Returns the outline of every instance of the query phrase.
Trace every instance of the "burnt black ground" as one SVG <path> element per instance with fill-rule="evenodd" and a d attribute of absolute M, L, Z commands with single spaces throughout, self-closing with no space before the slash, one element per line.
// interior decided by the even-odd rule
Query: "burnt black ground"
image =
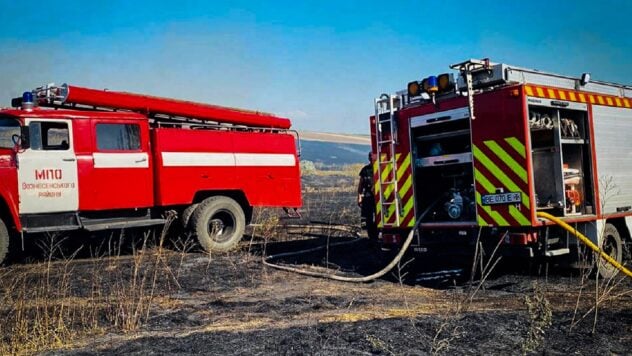
<path fill-rule="evenodd" d="M 204 354 L 213 355 L 304 355 L 308 354 L 327 355 L 352 355 L 356 354 L 411 355 L 430 354 L 432 339 L 443 320 L 431 317 L 422 317 L 413 319 L 393 319 L 352 323 L 333 323 L 286 329 L 270 329 L 231 333 L 232 332 L 203 333 L 182 337 L 146 337 L 116 347 L 101 349 L 96 352 L 79 351 L 69 353 L 75 355 L 103 354 L 156 355 L 170 354 L 175 355 Z M 520 354 L 527 321 L 523 315 L 516 313 L 503 313 L 491 312 L 469 314 L 453 322 L 459 326 L 456 334 L 443 351 L 447 354 L 479 355 L 490 354 Z M 606 321 L 600 324 L 601 332 L 595 335 L 580 331 L 569 334 L 564 321 L 569 318 L 569 314 L 557 313 L 553 316 L 556 321 L 547 331 L 547 338 L 540 353 L 548 355 L 566 355 L 570 354 L 589 355 L 630 354 L 631 340 L 629 334 L 629 326 L 632 322 L 632 312 L 606 313 L 601 317 Z M 628 325 L 628 330 L 620 330 L 622 325 Z"/>
<path fill-rule="evenodd" d="M 259 260 L 264 246 L 246 244 L 243 252 L 209 257 L 199 253 L 185 253 L 177 288 L 165 288 L 146 323 L 136 332 L 128 334 L 112 333 L 85 340 L 66 350 L 50 350 L 49 354 L 86 355 L 90 354 L 175 355 L 203 354 L 214 355 L 353 355 L 357 354 L 408 355 L 430 354 L 433 350 L 443 354 L 486 355 L 520 354 L 530 327 L 525 297 L 533 295 L 536 288 L 544 291 L 553 313 L 552 324 L 544 329 L 544 336 L 532 354 L 562 355 L 573 354 L 587 355 L 630 354 L 632 347 L 632 283 L 626 280 L 616 290 L 626 294 L 601 306 L 595 335 L 591 334 L 593 318 L 592 313 L 569 332 L 579 283 L 577 276 L 553 269 L 546 276 L 517 273 L 515 269 L 502 270 L 492 276 L 473 297 L 473 302 L 463 309 L 458 308 L 459 303 L 468 299 L 468 285 L 442 285 L 440 289 L 399 283 L 394 275 L 371 283 L 350 284 L 303 276 L 264 267 Z M 382 266 L 386 258 L 376 259 L 377 250 L 364 239 L 327 250 L 279 259 L 278 262 L 302 266 L 325 266 L 337 268 L 342 273 L 357 275 L 371 273 Z M 273 243 L 265 245 L 267 255 L 297 251 L 324 243 L 327 238 L 311 240 Z M 578 317 L 590 308 L 594 284 L 589 282 L 581 299 Z M 353 237 L 328 239 L 333 243 L 352 241 Z M 174 252 L 174 262 L 184 255 Z"/>
<path fill-rule="evenodd" d="M 632 281 L 625 280 L 611 294 L 621 295 L 600 305 L 595 334 L 591 333 L 593 325 L 592 312 L 571 331 L 571 321 L 584 315 L 594 304 L 595 281 L 591 279 L 581 288 L 577 272 L 550 267 L 518 261 L 500 265 L 471 299 L 466 273 L 458 278 L 448 275 L 432 282 L 411 283 L 416 275 L 450 269 L 453 261 L 433 261 L 431 257 L 406 255 L 403 261 L 415 260 L 402 269 L 371 283 L 350 284 L 303 276 L 266 267 L 261 262 L 261 257 L 315 247 L 327 242 L 326 237 L 311 240 L 271 242 L 258 238 L 244 241 L 241 252 L 209 256 L 196 249 L 184 253 L 172 245 L 164 253 L 177 282 L 165 272 L 158 281 L 158 288 L 149 317 L 137 330 L 125 333 L 111 327 L 96 335 L 74 340 L 58 349 L 48 350 L 43 354 L 166 355 L 208 354 L 213 355 L 363 355 L 370 354 L 393 355 L 443 354 L 452 355 L 519 355 L 530 330 L 529 313 L 524 299 L 539 291 L 544 293 L 552 311 L 552 324 L 544 329 L 544 337 L 531 354 L 564 355 L 632 355 Z M 119 235 L 77 236 L 67 241 L 53 253 L 55 260 L 77 253 L 71 264 L 74 275 L 72 291 L 78 297 L 89 295 L 93 273 L 100 273 L 103 293 L 129 278 L 135 250 L 143 248 L 143 233 L 127 235 L 120 242 Z M 348 275 L 368 275 L 386 264 L 394 252 L 384 253 L 364 240 L 306 254 L 277 258 L 276 262 L 309 268 L 326 267 Z M 358 210 L 355 204 L 353 190 L 324 192 L 318 189 L 355 186 L 351 177 L 311 177 L 306 183 L 315 190 L 304 194 L 308 219 L 332 223 L 358 224 Z M 1 272 L 16 273 L 48 259 L 47 249 L 30 244 L 28 253 L 16 265 L 3 268 Z M 333 243 L 353 240 L 355 235 L 335 234 L 328 240 Z M 470 261 L 458 261 L 457 269 L 467 270 Z M 581 290 L 579 310 L 573 313 Z M 278 241 L 277 235 L 276 230 L 268 236 Z M 145 247 L 148 252 L 154 253 L 156 248 Z"/>

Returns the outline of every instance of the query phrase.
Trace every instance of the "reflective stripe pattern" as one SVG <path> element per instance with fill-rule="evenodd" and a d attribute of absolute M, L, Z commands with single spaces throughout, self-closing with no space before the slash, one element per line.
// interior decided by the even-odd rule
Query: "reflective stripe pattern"
<path fill-rule="evenodd" d="M 476 184 L 475 197 L 477 205 L 477 218 L 479 226 L 526 226 L 531 225 L 530 217 L 530 205 L 528 185 L 528 176 L 526 168 L 526 147 L 517 137 L 509 137 L 504 139 L 483 141 L 481 145 L 473 145 L 474 169 L 474 177 Z M 501 191 L 507 193 L 520 193 L 522 201 L 518 204 L 482 205 L 482 195 L 499 193 Z"/>
<path fill-rule="evenodd" d="M 524 89 L 527 96 L 531 96 L 544 98 L 593 104 L 598 105 L 629 108 L 632 108 L 632 99 L 630 98 L 584 92 L 580 92 L 562 89 L 553 88 L 549 88 L 541 86 L 531 85 L 525 85 Z"/>
<path fill-rule="evenodd" d="M 393 163 L 382 164 L 380 169 L 377 162 L 373 162 L 374 188 L 374 193 L 376 205 L 376 223 L 379 228 L 388 227 L 413 227 L 415 222 L 414 211 L 414 202 L 412 178 L 411 157 L 410 153 L 404 154 L 396 153 L 397 169 L 395 183 L 388 183 L 394 181 L 393 172 Z M 396 206 L 395 204 L 399 204 L 400 210 L 399 225 L 397 225 Z M 390 161 L 390 157 L 383 153 L 381 159 L 382 163 Z M 380 174 L 384 199 L 384 204 L 382 204 L 380 193 Z M 395 194 L 395 184 L 397 185 L 397 194 Z"/>

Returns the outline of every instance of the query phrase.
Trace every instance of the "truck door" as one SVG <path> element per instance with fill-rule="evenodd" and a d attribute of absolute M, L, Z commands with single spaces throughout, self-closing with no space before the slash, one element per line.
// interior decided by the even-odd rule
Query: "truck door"
<path fill-rule="evenodd" d="M 55 119 L 26 119 L 25 123 L 29 128 L 29 139 L 30 147 L 18 153 L 17 158 L 18 163 L 19 209 L 20 214 L 29 214 L 63 212 L 70 212 L 78 210 L 78 184 L 76 156 L 73 147 L 72 124 L 71 120 Z"/>
<path fill-rule="evenodd" d="M 111 210 L 149 207 L 153 205 L 153 178 L 149 152 L 149 135 L 147 123 L 136 119 L 92 119 L 91 127 L 93 142 L 92 165 L 84 175 L 82 172 L 81 183 L 89 184 L 89 188 L 81 190 L 88 193 L 81 200 L 82 210 Z"/>

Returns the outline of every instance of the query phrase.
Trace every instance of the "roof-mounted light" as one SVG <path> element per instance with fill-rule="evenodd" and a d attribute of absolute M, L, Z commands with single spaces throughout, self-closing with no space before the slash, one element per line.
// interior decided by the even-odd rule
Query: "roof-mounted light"
<path fill-rule="evenodd" d="M 27 110 L 28 111 L 32 110 L 34 106 L 33 97 L 33 93 L 28 91 L 23 93 L 21 106 L 23 110 Z"/>
<path fill-rule="evenodd" d="M 436 76 L 430 76 L 425 78 L 420 81 L 413 81 L 408 83 L 407 89 L 409 98 L 423 95 L 425 93 L 432 97 L 435 94 L 440 94 L 447 93 L 455 89 L 454 75 L 447 73 Z"/>
<path fill-rule="evenodd" d="M 413 82 L 409 82 L 407 86 L 408 96 L 411 97 L 415 97 L 421 95 L 421 90 L 420 83 L 417 81 L 411 81 Z"/>
<path fill-rule="evenodd" d="M 434 93 L 438 92 L 439 89 L 438 84 L 438 80 L 436 76 L 429 76 L 425 81 L 424 87 L 424 91 L 428 93 Z"/>
<path fill-rule="evenodd" d="M 452 75 L 448 73 L 443 73 L 445 74 L 440 74 L 438 77 L 438 84 L 439 92 L 444 93 L 452 90 L 455 86 L 454 82 L 453 77 Z"/>

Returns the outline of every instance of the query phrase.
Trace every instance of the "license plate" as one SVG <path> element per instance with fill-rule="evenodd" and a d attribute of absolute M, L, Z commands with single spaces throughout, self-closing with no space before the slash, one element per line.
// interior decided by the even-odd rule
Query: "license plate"
<path fill-rule="evenodd" d="M 484 205 L 509 204 L 521 203 L 521 193 L 516 193 L 512 192 L 510 193 L 506 193 L 494 194 L 484 195 L 481 197 L 483 206 Z"/>

